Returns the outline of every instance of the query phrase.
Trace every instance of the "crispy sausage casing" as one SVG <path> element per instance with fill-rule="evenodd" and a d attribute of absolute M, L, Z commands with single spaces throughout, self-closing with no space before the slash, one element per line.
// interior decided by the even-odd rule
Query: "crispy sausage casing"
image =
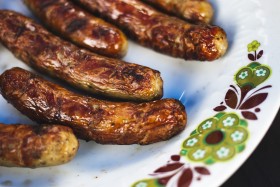
<path fill-rule="evenodd" d="M 68 162 L 73 159 L 78 149 L 79 144 L 77 139 L 73 133 L 71 128 L 59 125 L 42 125 L 38 126 L 24 125 L 8 125 L 0 124 L 0 166 L 15 167 L 28 167 L 33 168 L 46 166 L 50 166 L 62 164 Z"/>
<path fill-rule="evenodd" d="M 205 61 L 203 60 L 209 61 L 214 60 L 224 55 L 227 49 L 228 45 L 226 34 L 220 27 L 207 25 L 193 25 L 185 22 L 177 18 L 168 16 L 159 12 L 147 5 L 137 0 L 75 0 L 94 13 L 98 13 L 105 18 L 118 25 L 126 31 L 129 35 L 131 37 L 136 40 L 141 44 L 152 48 L 162 53 L 168 54 L 175 57 L 183 58 L 187 60 L 191 59 Z"/>
<path fill-rule="evenodd" d="M 156 6 L 166 12 L 170 13 L 186 20 L 193 23 L 209 23 L 212 19 L 214 11 L 212 5 L 206 0 L 155 0 L 142 0 Z"/>
<path fill-rule="evenodd" d="M 148 144 L 169 139 L 183 130 L 186 125 L 186 112 L 184 106 L 178 101 L 174 99 L 166 99 L 143 103 L 121 102 L 112 102 L 100 100 L 75 94 L 57 85 L 47 81 L 25 70 L 18 68 L 14 68 L 3 73 L 0 78 L 0 90 L 3 97 L 17 109 L 30 118 L 40 123 L 57 123 L 71 127 L 79 138 L 87 140 L 93 140 L 99 143 L 108 144 Z"/>
<path fill-rule="evenodd" d="M 111 57 L 122 57 L 126 54 L 127 50 L 127 40 L 124 34 L 118 29 L 114 26 L 100 19 L 93 16 L 76 6 L 68 0 L 24 0 L 25 4 L 31 9 L 34 14 L 38 17 L 49 27 L 61 36 L 70 40 L 76 44 L 99 54 Z"/>
<path fill-rule="evenodd" d="M 128 100 L 135 100 L 144 101 L 157 99 L 161 98 L 163 93 L 162 80 L 160 76 L 160 72 L 147 67 L 97 55 L 86 50 L 83 50 L 51 34 L 32 20 L 15 12 L 3 10 L 0 13 L 0 41 L 9 49 L 13 52 L 15 56 L 22 60 L 27 64 L 41 71 L 53 76 L 61 79 L 77 87 L 81 88 L 90 92 L 114 98 L 118 98 Z"/>

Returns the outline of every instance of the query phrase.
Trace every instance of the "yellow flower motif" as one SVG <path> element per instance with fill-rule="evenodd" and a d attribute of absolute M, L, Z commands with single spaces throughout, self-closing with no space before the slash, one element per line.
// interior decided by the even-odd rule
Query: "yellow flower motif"
<path fill-rule="evenodd" d="M 257 51 L 261 44 L 256 40 L 254 40 L 254 41 L 249 44 L 248 43 L 247 49 L 248 47 L 248 52 L 250 52 Z"/>

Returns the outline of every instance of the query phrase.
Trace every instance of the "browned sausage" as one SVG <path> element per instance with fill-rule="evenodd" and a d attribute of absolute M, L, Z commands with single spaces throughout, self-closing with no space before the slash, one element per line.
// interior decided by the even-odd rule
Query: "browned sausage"
<path fill-rule="evenodd" d="M 46 25 L 57 33 L 61 36 L 68 39 L 78 45 L 86 48 L 90 50 L 99 54 L 111 57 L 115 57 L 119 58 L 125 55 L 127 51 L 127 40 L 124 34 L 118 29 L 114 26 L 98 18 L 94 17 L 85 11 L 76 6 L 68 0 L 24 0 L 25 4 L 30 8 L 35 15 L 43 21 Z"/>
<path fill-rule="evenodd" d="M 51 34 L 32 20 L 18 13 L 10 11 L 2 10 L 0 13 L 0 41 L 9 49 L 13 52 L 15 56 L 22 60 L 27 64 L 36 69 L 63 80 L 75 86 L 93 93 L 101 94 L 109 97 L 130 100 L 146 101 L 161 98 L 163 93 L 162 80 L 160 76 L 160 72 L 147 67 L 97 55 L 86 50 L 81 49 Z"/>
<path fill-rule="evenodd" d="M 170 13 L 186 20 L 192 23 L 209 23 L 212 19 L 214 11 L 212 5 L 206 0 L 142 0 L 153 5 L 157 7 L 167 13 Z"/>
<path fill-rule="evenodd" d="M 209 61 L 214 60 L 224 55 L 227 49 L 228 45 L 226 34 L 220 27 L 207 25 L 193 25 L 185 22 L 177 18 L 168 16 L 137 0 L 75 0 L 86 8 L 94 13 L 98 13 L 105 18 L 118 25 L 126 31 L 128 35 L 143 45 L 150 47 L 162 53 L 168 54 L 172 56 L 187 59 L 185 60 L 191 59 L 205 61 L 203 60 Z"/>
<path fill-rule="evenodd" d="M 184 106 L 178 101 L 174 99 L 166 99 L 143 103 L 121 102 L 114 102 L 99 100 L 91 97 L 87 97 L 75 94 L 59 86 L 41 78 L 25 70 L 18 68 L 14 68 L 3 73 L 0 78 L 0 89 L 1 93 L 5 99 L 21 112 L 30 118 L 40 123 L 57 123 L 71 127 L 79 138 L 87 140 L 93 140 L 99 143 L 108 144 L 148 144 L 169 139 L 183 130 L 186 125 L 186 112 Z"/>
<path fill-rule="evenodd" d="M 73 159 L 78 149 L 79 144 L 77 139 L 73 133 L 71 128 L 59 125 L 42 125 L 38 126 L 24 125 L 8 125 L 0 124 L 0 166 L 15 167 L 28 167 L 33 168 L 47 166 L 59 165 L 68 162 Z"/>

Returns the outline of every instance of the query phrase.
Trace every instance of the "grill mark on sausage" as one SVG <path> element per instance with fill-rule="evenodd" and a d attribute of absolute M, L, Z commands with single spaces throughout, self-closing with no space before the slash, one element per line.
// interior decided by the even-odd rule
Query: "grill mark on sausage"
<path fill-rule="evenodd" d="M 143 75 L 138 74 L 135 69 L 130 69 L 132 68 L 125 67 L 123 70 L 124 75 L 128 77 L 129 78 L 131 77 L 132 78 L 132 82 L 134 81 L 139 82 L 143 80 L 144 79 Z"/>
<path fill-rule="evenodd" d="M 111 43 L 116 43 L 116 38 L 119 38 L 115 33 L 113 37 L 112 34 L 111 30 L 105 27 L 99 26 L 101 27 L 96 28 L 92 28 L 91 36 L 94 38 L 98 40 L 102 39 Z M 103 48 L 106 46 L 102 47 Z"/>
<path fill-rule="evenodd" d="M 87 19 L 79 18 L 81 19 L 76 19 L 71 22 L 67 25 L 66 30 L 68 33 L 76 32 L 77 30 L 82 29 L 86 26 L 88 20 Z"/>
<path fill-rule="evenodd" d="M 22 26 L 23 27 L 19 27 L 16 33 L 15 37 L 17 38 L 21 36 L 26 29 L 26 28 Z"/>
<path fill-rule="evenodd" d="M 57 2 L 57 0 L 45 0 L 40 3 L 40 8 L 43 9 L 44 9 L 53 4 Z"/>

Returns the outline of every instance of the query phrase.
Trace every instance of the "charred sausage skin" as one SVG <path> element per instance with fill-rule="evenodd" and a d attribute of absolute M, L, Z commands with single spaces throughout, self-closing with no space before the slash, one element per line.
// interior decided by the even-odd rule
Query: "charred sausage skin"
<path fill-rule="evenodd" d="M 178 101 L 174 99 L 164 99 L 144 103 L 122 102 L 115 102 L 99 100 L 91 97 L 87 97 L 75 94 L 57 85 L 43 79 L 27 71 L 20 68 L 14 68 L 3 73 L 0 78 L 0 90 L 3 97 L 16 108 L 21 112 L 30 118 L 40 123 L 57 123 L 71 127 L 78 137 L 85 140 L 92 140 L 104 144 L 149 144 L 169 139 L 180 132 L 185 128 L 187 118 L 184 106 Z"/>
<path fill-rule="evenodd" d="M 172 14 L 170 15 L 175 15 L 186 20 L 187 21 L 193 23 L 210 23 L 212 19 L 214 12 L 212 5 L 206 0 L 155 0 L 142 0 L 157 7 L 165 12 Z"/>
<path fill-rule="evenodd" d="M 78 140 L 73 133 L 71 128 L 59 125 L 41 125 L 35 126 L 19 124 L 15 125 L 8 125 L 0 124 L 0 166 L 13 167 L 26 167 L 35 168 L 39 167 L 59 165 L 70 161 L 75 156 L 79 146 Z"/>
<path fill-rule="evenodd" d="M 105 56 L 121 58 L 126 54 L 127 50 L 127 40 L 124 34 L 119 29 L 112 25 L 98 18 L 93 16 L 85 11 L 76 6 L 68 0 L 24 0 L 25 3 L 36 16 L 41 19 L 43 23 L 61 36 L 68 39 L 78 45 L 86 48 L 92 51 Z"/>
<path fill-rule="evenodd" d="M 171 17 L 157 11 L 151 7 L 137 0 L 74 0 L 82 5 L 86 8 L 94 13 L 97 13 L 124 29 L 130 37 L 134 39 L 143 45 L 154 49 L 162 53 L 188 60 L 212 61 L 224 55 L 227 49 L 228 45 L 226 34 L 223 29 L 217 26 L 203 25 L 193 25 L 174 17 Z"/>
<path fill-rule="evenodd" d="M 41 26 L 37 24 L 32 20 L 16 12 L 5 10 L 0 10 L 0 42 L 10 50 L 17 57 L 32 67 L 69 83 L 74 86 L 95 94 L 100 94 L 108 97 L 127 100 L 147 101 L 161 98 L 163 93 L 163 85 L 160 72 L 147 67 L 115 59 L 104 57 L 79 48 L 68 42 L 64 41 L 48 32 Z"/>

